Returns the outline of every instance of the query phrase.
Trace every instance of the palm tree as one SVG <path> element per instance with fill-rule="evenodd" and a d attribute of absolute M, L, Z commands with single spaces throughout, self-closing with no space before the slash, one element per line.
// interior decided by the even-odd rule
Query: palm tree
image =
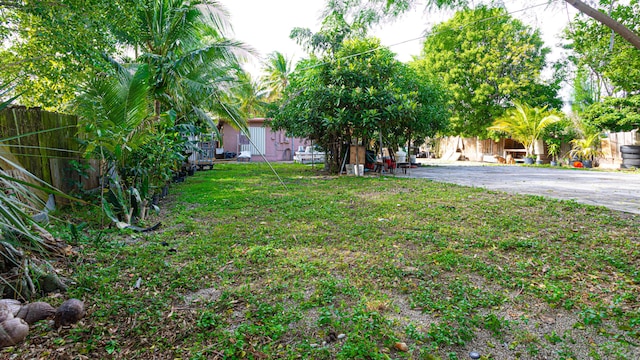
<path fill-rule="evenodd" d="M 516 103 L 514 108 L 508 109 L 504 115 L 494 121 L 493 125 L 488 128 L 488 130 L 507 133 L 515 140 L 523 144 L 526 150 L 526 156 L 531 156 L 533 152 L 533 146 L 537 140 L 541 137 L 544 131 L 548 126 L 561 120 L 559 116 L 555 115 L 553 111 L 548 111 L 546 107 L 531 107 L 525 104 Z"/>
<path fill-rule="evenodd" d="M 272 101 L 279 99 L 282 95 L 289 82 L 289 77 L 292 71 L 292 65 L 291 60 L 286 58 L 282 53 L 276 51 L 268 55 L 268 56 L 264 64 L 264 72 L 267 73 L 263 76 L 262 81 L 269 90 L 269 100 Z"/>
<path fill-rule="evenodd" d="M 580 133 L 580 137 L 575 139 L 571 140 L 572 149 L 569 153 L 571 157 L 576 157 L 580 159 L 584 162 L 587 161 L 584 167 L 590 167 L 594 159 L 603 155 L 601 148 L 601 133 L 596 128 L 585 125 L 579 122 L 576 127 Z"/>
<path fill-rule="evenodd" d="M 185 0 L 161 0 L 151 1 L 149 6 L 144 7 L 140 15 L 143 35 L 140 41 L 143 53 L 139 60 L 148 64 L 151 74 L 150 84 L 154 100 L 154 112 L 157 117 L 161 112 L 171 109 L 177 112 L 177 121 L 181 123 L 203 123 L 215 128 L 215 116 L 225 115 L 241 127 L 246 126 L 233 104 L 225 103 L 226 95 L 237 81 L 233 69 L 237 68 L 242 56 L 247 50 L 242 43 L 226 39 L 224 33 L 229 27 L 226 12 L 218 2 L 211 2 L 201 5 Z"/>
<path fill-rule="evenodd" d="M 265 84 L 258 81 L 253 80 L 249 73 L 239 68 L 239 75 L 238 75 L 240 82 L 232 91 L 237 105 L 244 117 L 249 118 L 263 117 L 266 114 L 269 90 L 267 89 Z"/>
<path fill-rule="evenodd" d="M 84 130 L 87 135 L 85 154 L 94 152 L 104 155 L 108 161 L 112 161 L 118 166 L 123 166 L 126 159 L 127 153 L 144 143 L 145 137 L 150 127 L 151 112 L 150 89 L 148 84 L 149 72 L 147 65 L 138 66 L 133 75 L 130 70 L 113 63 L 116 68 L 116 73 L 113 77 L 107 75 L 89 80 L 84 86 L 83 90 L 76 100 L 76 112 L 79 116 L 81 121 L 85 122 Z"/>
<path fill-rule="evenodd" d="M 111 203 L 121 210 L 117 220 L 108 205 L 104 212 L 121 225 L 131 223 L 133 198 L 144 204 L 150 177 L 154 177 L 157 165 L 152 164 L 155 154 L 148 149 L 154 148 L 152 138 L 161 139 L 164 133 L 184 129 L 191 133 L 197 132 L 195 126 L 205 125 L 216 131 L 216 119 L 223 116 L 240 128 L 246 128 L 246 123 L 230 93 L 238 81 L 239 62 L 246 51 L 242 44 L 225 38 L 224 33 L 229 27 L 224 9 L 216 2 L 193 2 L 186 0 L 145 0 L 138 13 L 140 28 L 133 37 L 143 53 L 128 69 L 112 60 L 115 75 L 91 80 L 79 102 L 79 113 L 87 122 L 88 138 L 86 151 L 109 161 Z M 169 149 L 159 149 L 162 153 L 170 152 L 176 155 L 168 157 L 175 160 L 172 169 L 177 171 L 188 143 L 183 136 L 176 136 Z"/>
<path fill-rule="evenodd" d="M 149 81 L 150 72 L 147 65 L 138 66 L 133 74 L 128 69 L 113 63 L 116 68 L 116 76 L 106 76 L 93 79 L 86 84 L 84 90 L 76 101 L 76 112 L 84 124 L 85 152 L 86 156 L 94 156 L 106 161 L 108 172 L 102 175 L 109 181 L 109 193 L 107 199 L 103 198 L 103 208 L 106 214 L 121 227 L 129 225 L 133 217 L 131 198 L 131 194 L 139 193 L 136 187 L 141 179 L 123 179 L 123 173 L 133 152 L 145 144 L 150 138 L 153 128 L 153 120 Z M 121 212 L 117 215 L 115 209 Z"/>

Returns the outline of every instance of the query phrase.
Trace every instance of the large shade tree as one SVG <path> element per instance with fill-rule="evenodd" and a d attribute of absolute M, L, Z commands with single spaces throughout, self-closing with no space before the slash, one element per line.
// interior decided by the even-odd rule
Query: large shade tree
<path fill-rule="evenodd" d="M 322 24 L 320 30 L 315 33 L 308 28 L 295 28 L 290 32 L 290 37 L 294 39 L 310 53 L 316 56 L 334 56 L 346 40 L 365 37 L 371 24 L 368 18 L 363 16 L 359 16 L 352 17 L 349 5 L 352 1 L 348 0 L 342 1 L 332 1 L 328 1 L 323 17 Z"/>
<path fill-rule="evenodd" d="M 604 101 L 595 103 L 589 106 L 581 115 L 581 119 L 584 124 L 595 128 L 601 131 L 610 131 L 614 132 L 629 131 L 640 128 L 640 95 L 633 95 L 620 98 L 612 97 L 605 98 Z"/>
<path fill-rule="evenodd" d="M 10 0 L 2 2 L 0 14 L 0 79 L 6 82 L 20 79 L 14 91 L 21 94 L 20 103 L 30 106 L 40 106 L 50 109 L 60 109 L 75 96 L 79 84 L 110 68 L 103 55 L 116 56 L 122 48 L 118 45 L 125 39 L 123 35 L 131 32 L 136 23 L 134 16 L 136 8 L 141 5 L 140 1 L 132 0 L 113 1 L 107 0 L 73 0 L 29 1 Z"/>
<path fill-rule="evenodd" d="M 579 67 L 575 73 L 573 84 L 573 89 L 571 106 L 573 113 L 580 114 L 589 106 L 599 101 L 602 93 L 601 84 L 597 75 L 585 67 Z"/>
<path fill-rule="evenodd" d="M 415 0 L 331 0 L 330 3 L 335 1 L 340 2 L 349 2 L 351 7 L 356 13 L 365 14 L 370 13 L 369 17 L 378 20 L 389 16 L 393 17 L 415 7 L 426 3 L 427 7 L 462 9 L 478 3 L 477 1 L 465 0 L 427 0 L 426 2 Z M 579 0 L 564 0 L 565 3 L 570 5 L 583 14 L 602 24 L 618 34 L 635 48 L 640 50 L 640 36 L 635 32 L 637 28 L 628 26 L 608 14 L 589 5 L 587 2 Z M 608 0 L 600 0 L 604 3 Z"/>
<path fill-rule="evenodd" d="M 344 146 L 350 144 L 354 138 L 365 143 L 382 135 L 390 139 L 411 136 L 411 131 L 420 136 L 434 135 L 446 125 L 447 113 L 442 94 L 434 82 L 425 81 L 425 77 L 396 60 L 392 52 L 380 46 L 379 41 L 374 39 L 356 39 L 343 42 L 334 55 L 302 61 L 292 75 L 280 108 L 275 112 L 272 128 L 284 129 L 291 135 L 309 138 L 328 151 L 330 171 L 338 172 L 344 155 Z"/>
<path fill-rule="evenodd" d="M 425 41 L 423 53 L 413 66 L 432 72 L 443 80 L 452 96 L 451 105 L 452 110 L 451 133 L 458 135 L 486 137 L 487 133 L 486 129 L 494 119 L 500 116 L 511 101 L 525 98 L 532 106 L 543 106 L 560 107 L 561 101 L 557 98 L 558 82 L 546 84 L 540 78 L 541 71 L 546 67 L 546 56 L 550 49 L 544 47 L 539 32 L 528 27 L 518 20 L 511 17 L 504 8 L 492 8 L 481 6 L 477 8 L 457 12 L 452 19 L 434 27 L 432 33 Z"/>

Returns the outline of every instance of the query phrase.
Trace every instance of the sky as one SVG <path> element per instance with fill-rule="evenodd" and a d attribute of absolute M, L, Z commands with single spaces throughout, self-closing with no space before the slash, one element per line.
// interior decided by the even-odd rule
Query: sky
<path fill-rule="evenodd" d="M 288 37 L 294 27 L 310 28 L 314 32 L 320 28 L 321 21 L 320 16 L 326 0 L 221 0 L 220 3 L 228 10 L 233 30 L 233 38 L 244 42 L 257 51 L 259 57 L 245 67 L 254 75 L 260 74 L 259 59 L 274 51 L 278 51 L 290 58 L 296 60 L 306 56 L 304 50 Z M 423 5 L 393 22 L 374 29 L 371 34 L 381 39 L 382 44 L 390 47 L 400 61 L 408 61 L 419 55 L 422 47 L 422 39 L 427 29 L 451 16 L 453 12 L 426 12 Z M 513 16 L 534 27 L 540 28 L 547 46 L 553 50 L 549 60 L 555 60 L 562 55 L 557 45 L 558 36 L 575 13 L 572 7 L 566 7 L 566 3 L 557 1 L 548 6 L 548 0 L 527 1 L 517 0 L 506 0 L 508 11 L 513 12 Z M 535 6 L 536 7 L 523 11 L 519 10 Z"/>

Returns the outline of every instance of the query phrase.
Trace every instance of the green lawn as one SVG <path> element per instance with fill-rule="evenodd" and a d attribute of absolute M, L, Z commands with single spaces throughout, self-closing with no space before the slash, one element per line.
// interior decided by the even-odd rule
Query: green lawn
<path fill-rule="evenodd" d="M 638 217 L 601 208 L 531 196 L 519 196 L 416 179 L 384 177 L 330 177 L 302 165 L 279 165 L 275 167 L 287 187 L 263 164 L 218 164 L 213 171 L 200 172 L 171 189 L 171 195 L 161 203 L 162 230 L 146 235 L 91 231 L 75 237 L 62 233 L 80 254 L 63 265 L 67 276 L 76 282 L 68 295 L 86 300 L 88 317 L 75 327 L 55 332 L 44 323 L 37 326 L 24 344 L 0 352 L 0 357 L 13 352 L 23 357 L 148 359 L 281 358 L 351 359 L 360 358 L 468 359 L 471 350 L 493 359 L 640 359 L 640 237 Z M 397 342 L 406 343 L 408 352 L 396 350 Z"/>

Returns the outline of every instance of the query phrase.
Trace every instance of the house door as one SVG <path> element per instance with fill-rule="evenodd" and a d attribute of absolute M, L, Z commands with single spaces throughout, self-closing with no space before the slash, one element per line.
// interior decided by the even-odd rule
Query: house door
<path fill-rule="evenodd" d="M 266 146 L 266 132 L 264 127 L 249 127 L 249 133 L 252 143 L 245 144 L 241 144 L 241 151 L 250 151 L 252 155 L 258 155 L 265 154 Z"/>

